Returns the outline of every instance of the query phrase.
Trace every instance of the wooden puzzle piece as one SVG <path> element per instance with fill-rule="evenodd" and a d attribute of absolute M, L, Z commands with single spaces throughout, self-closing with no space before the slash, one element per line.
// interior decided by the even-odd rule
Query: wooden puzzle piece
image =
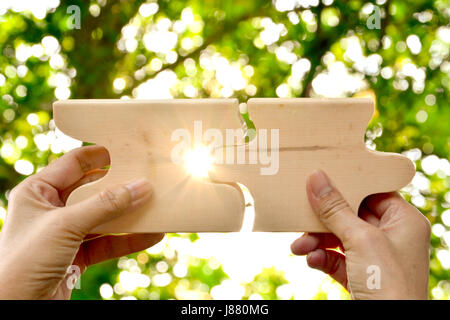
<path fill-rule="evenodd" d="M 237 116 L 238 102 L 234 99 L 199 99 L 195 100 L 79 100 L 59 101 L 54 103 L 54 119 L 57 126 L 63 133 L 80 140 L 95 143 L 106 147 L 110 153 L 111 163 L 110 170 L 104 178 L 82 186 L 73 191 L 68 200 L 69 205 L 76 203 L 110 186 L 146 176 L 154 186 L 152 199 L 147 205 L 133 213 L 127 214 L 105 224 L 92 232 L 99 233 L 145 232 L 195 232 L 208 231 L 213 232 L 238 231 L 242 224 L 244 209 L 244 200 L 239 187 L 234 184 L 219 184 L 197 179 L 189 175 L 182 164 L 175 164 L 172 160 L 173 148 L 180 144 L 180 135 L 187 134 L 195 137 L 193 121 L 202 120 L 203 131 L 212 128 L 222 130 L 241 126 Z"/>
<path fill-rule="evenodd" d="M 306 197 L 306 178 L 315 169 L 322 169 L 327 173 L 356 213 L 361 202 L 366 196 L 375 193 L 394 191 L 408 184 L 416 172 L 413 163 L 407 158 L 398 154 L 378 152 L 367 149 L 364 140 L 364 133 L 374 111 L 373 102 L 369 99 L 267 99 L 255 98 L 248 101 L 249 114 L 256 127 L 256 138 L 246 145 L 232 146 L 225 146 L 221 153 L 223 157 L 222 164 L 215 166 L 209 175 L 213 180 L 243 183 L 250 191 L 255 201 L 255 216 L 254 231 L 298 231 L 323 232 L 327 231 L 312 210 Z M 234 154 L 234 164 L 226 164 L 225 154 Z M 241 159 L 242 164 L 237 164 L 238 160 L 239 148 L 245 152 L 245 160 Z M 271 151 L 274 162 L 279 157 L 278 168 L 268 161 Z M 259 144 L 258 137 L 267 137 L 268 143 Z M 275 146 L 277 133 L 279 138 L 279 147 Z M 250 164 L 252 158 L 256 164 Z"/>
<path fill-rule="evenodd" d="M 244 207 L 243 196 L 236 182 L 247 185 L 255 200 L 255 231 L 327 231 L 312 211 L 306 197 L 305 184 L 306 176 L 319 167 L 327 172 L 355 211 L 364 197 L 369 194 L 396 190 L 407 184 L 414 175 L 414 165 L 402 155 L 376 152 L 366 149 L 363 138 L 366 126 L 373 112 L 373 103 L 366 99 L 250 99 L 248 103 L 251 117 L 257 127 L 256 138 L 247 144 L 234 145 L 234 140 L 228 140 L 228 133 L 243 142 L 243 133 L 239 131 L 238 102 L 233 99 L 200 99 L 195 100 L 81 100 L 61 101 L 54 103 L 54 120 L 59 129 L 72 137 L 105 146 L 111 154 L 111 170 L 104 178 L 76 189 L 69 198 L 68 204 L 76 203 L 108 186 L 145 176 L 155 185 L 153 198 L 148 205 L 134 213 L 125 215 L 93 230 L 98 233 L 125 232 L 193 232 L 238 231 L 243 220 Z M 208 174 L 212 181 L 193 179 L 179 163 L 174 163 L 172 155 L 179 145 L 180 129 L 196 140 L 188 142 L 191 146 L 203 142 L 202 137 L 213 142 L 217 163 Z"/>

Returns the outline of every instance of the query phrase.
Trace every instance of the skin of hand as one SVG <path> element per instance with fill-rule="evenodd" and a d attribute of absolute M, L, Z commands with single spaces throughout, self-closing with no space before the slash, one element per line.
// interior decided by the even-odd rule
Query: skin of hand
<path fill-rule="evenodd" d="M 74 149 L 36 174 L 27 178 L 11 191 L 5 223 L 0 234 L 0 299 L 69 299 L 73 286 L 73 272 L 68 272 L 74 265 L 82 273 L 90 265 L 143 250 L 159 242 L 164 235 L 160 234 L 93 235 L 89 232 L 96 227 L 114 218 L 132 211 L 151 199 L 151 184 L 143 179 L 134 181 L 105 190 L 77 204 L 66 207 L 65 203 L 71 191 L 81 185 L 98 179 L 106 174 L 107 170 L 103 168 L 110 163 L 109 154 L 105 148 L 98 146 L 90 146 Z"/>
<path fill-rule="evenodd" d="M 428 299 L 430 231 L 430 223 L 417 209 L 408 203 L 397 193 L 388 193 L 371 195 L 364 200 L 356 215 L 325 173 L 319 170 L 312 173 L 307 180 L 307 195 L 312 208 L 331 233 L 306 233 L 292 243 L 291 249 L 294 254 L 307 256 L 307 262 L 310 267 L 320 270 L 328 274 L 348 290 L 352 299 Z"/>

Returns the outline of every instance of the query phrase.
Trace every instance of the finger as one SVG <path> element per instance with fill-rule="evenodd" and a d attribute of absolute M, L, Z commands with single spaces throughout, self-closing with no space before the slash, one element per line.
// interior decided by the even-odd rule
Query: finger
<path fill-rule="evenodd" d="M 310 175 L 307 179 L 306 189 L 308 198 L 312 208 L 318 215 L 322 223 L 333 233 L 340 239 L 345 247 L 350 232 L 366 227 L 367 223 L 357 217 L 346 201 L 339 192 L 333 185 L 325 173 L 319 170 Z"/>
<path fill-rule="evenodd" d="M 392 192 L 388 193 L 384 193 L 374 194 L 369 196 L 365 198 L 363 202 L 368 209 L 380 219 L 385 214 L 390 211 L 391 212 L 396 212 L 399 210 L 390 210 L 390 208 L 398 208 L 398 206 L 408 204 L 401 196 L 398 192 Z"/>
<path fill-rule="evenodd" d="M 295 240 L 291 245 L 291 250 L 293 254 L 300 255 L 304 255 L 318 248 L 318 247 L 320 240 L 318 236 L 313 234 L 305 233 L 301 236 L 301 237 Z"/>
<path fill-rule="evenodd" d="M 294 241 L 291 245 L 291 250 L 293 254 L 300 255 L 304 255 L 317 249 L 318 248 L 339 248 L 343 250 L 341 241 L 333 234 L 329 233 L 305 233 L 299 238 Z"/>
<path fill-rule="evenodd" d="M 338 252 L 333 250 L 316 249 L 315 251 L 310 252 L 307 256 L 307 261 L 308 265 L 312 268 L 317 269 L 329 275 L 347 289 L 347 276 L 346 269 L 345 256 Z"/>
<path fill-rule="evenodd" d="M 72 231 L 82 233 L 84 236 L 88 234 L 90 230 L 126 212 L 132 211 L 144 203 L 147 202 L 151 194 L 151 187 L 149 182 L 144 179 L 140 179 L 124 185 L 120 185 L 103 191 L 81 202 L 64 208 L 65 213 L 64 217 L 69 225 L 76 230 Z"/>
<path fill-rule="evenodd" d="M 110 163 L 109 153 L 103 146 L 88 146 L 75 149 L 49 164 L 48 166 L 32 177 L 35 179 L 39 179 L 51 185 L 58 190 L 64 190 L 84 176 L 87 172 L 104 167 Z"/>
<path fill-rule="evenodd" d="M 163 240 L 164 234 L 160 233 L 151 233 L 149 234 L 131 234 L 116 236 L 106 236 L 83 242 L 79 252 L 80 258 L 86 267 L 108 260 L 124 256 L 136 252 L 144 250 Z"/>
<path fill-rule="evenodd" d="M 358 212 L 358 216 L 363 220 L 376 227 L 378 227 L 380 219 L 368 209 L 363 202 L 360 207 Z"/>
<path fill-rule="evenodd" d="M 107 169 L 95 169 L 87 173 L 80 179 L 70 186 L 62 191 L 60 194 L 61 199 L 64 204 L 66 203 L 69 196 L 72 192 L 74 190 L 82 185 L 98 180 L 106 175 L 108 171 Z"/>

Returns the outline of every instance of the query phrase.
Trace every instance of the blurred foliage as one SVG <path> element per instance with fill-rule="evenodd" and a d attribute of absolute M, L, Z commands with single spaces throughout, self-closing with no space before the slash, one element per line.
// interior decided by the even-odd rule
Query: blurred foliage
<path fill-rule="evenodd" d="M 51 120 L 51 105 L 55 99 L 78 98 L 153 98 L 236 97 L 243 103 L 250 97 L 269 97 L 366 96 L 375 98 L 376 110 L 366 134 L 366 146 L 380 150 L 405 153 L 416 163 L 417 173 L 412 183 L 403 190 L 405 197 L 420 209 L 433 225 L 430 277 L 430 298 L 448 299 L 450 292 L 450 218 L 449 163 L 450 143 L 449 70 L 449 28 L 450 4 L 448 0 L 306 1 L 221 0 L 97 1 L 73 1 L 3 1 L 0 7 L 0 227 L 3 223 L 9 190 L 28 175 L 43 167 L 73 146 L 74 142 L 60 136 Z M 102 295 L 108 297 L 113 286 L 112 298 L 133 297 L 142 299 L 195 298 L 210 298 L 212 289 L 228 279 L 220 265 L 207 259 L 192 258 L 183 262 L 187 269 L 180 279 L 172 272 L 178 262 L 177 254 L 167 247 L 159 253 L 144 252 L 91 267 L 82 278 L 82 290 L 74 290 L 73 299 L 101 299 L 99 288 L 104 284 Z M 283 274 L 273 269 L 264 269 L 252 282 L 244 285 L 243 299 L 255 295 L 269 299 L 278 299 L 276 288 L 285 285 Z M 126 290 L 118 285 L 131 274 L 147 275 L 135 281 L 144 285 Z M 376 13 L 380 9 L 380 28 L 369 29 L 366 21 Z M 80 29 L 73 28 L 74 16 L 67 8 L 72 5 L 80 9 Z M 243 119 L 251 126 L 251 117 L 242 104 Z M 314 297 L 327 299 L 329 285 Z M 194 241 L 197 235 L 180 235 Z M 30 8 L 21 8 L 27 2 Z"/>
<path fill-rule="evenodd" d="M 195 257 L 190 257 L 188 262 L 180 262 L 176 251 L 167 246 L 160 253 L 152 254 L 145 251 L 124 257 L 117 261 L 113 260 L 105 262 L 94 267 L 82 276 L 80 286 L 82 290 L 73 290 L 72 299 L 101 299 L 99 288 L 100 284 L 116 284 L 112 290 L 116 293 L 110 298 L 119 298 L 126 296 L 128 292 L 132 292 L 137 299 L 172 299 L 176 297 L 180 299 L 210 299 L 209 291 L 227 277 L 219 263 L 213 260 L 200 259 Z M 184 268 L 188 265 L 187 269 L 173 272 L 178 263 L 178 267 Z M 191 241 L 190 235 L 183 235 Z M 174 234 L 168 237 L 178 237 L 179 235 Z"/>

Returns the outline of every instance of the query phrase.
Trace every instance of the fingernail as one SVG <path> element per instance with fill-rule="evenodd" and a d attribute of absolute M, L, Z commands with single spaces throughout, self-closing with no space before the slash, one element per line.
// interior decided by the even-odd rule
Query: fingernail
<path fill-rule="evenodd" d="M 132 202 L 134 202 L 145 197 L 146 196 L 150 195 L 152 191 L 151 185 L 147 179 L 140 179 L 129 183 L 124 186 L 129 190 L 131 196 Z"/>
<path fill-rule="evenodd" d="M 306 257 L 307 260 L 309 261 L 314 257 L 315 253 L 314 251 L 310 252 L 309 252 Z"/>
<path fill-rule="evenodd" d="M 300 238 L 296 240 L 291 244 L 291 252 L 294 254 L 298 255 L 302 255 L 306 254 L 305 251 L 306 250 L 300 250 L 302 247 L 302 243 L 303 245 L 301 238 Z"/>
<path fill-rule="evenodd" d="M 320 198 L 324 196 L 333 190 L 333 189 L 328 178 L 323 171 L 319 170 L 315 170 L 309 177 L 309 181 L 313 194 L 318 198 Z"/>

